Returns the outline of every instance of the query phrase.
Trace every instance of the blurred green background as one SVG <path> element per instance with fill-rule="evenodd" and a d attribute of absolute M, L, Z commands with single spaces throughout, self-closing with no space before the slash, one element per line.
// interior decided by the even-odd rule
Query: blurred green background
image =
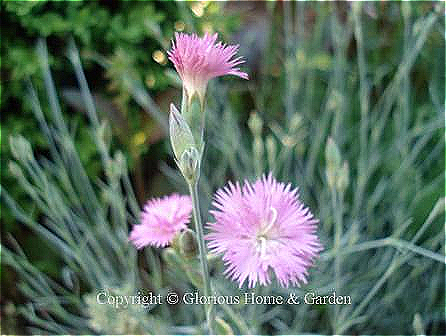
<path fill-rule="evenodd" d="M 241 67 L 251 76 L 248 83 L 231 78 L 215 80 L 209 87 L 208 145 L 202 190 L 209 195 L 229 179 L 253 178 L 270 169 L 278 178 L 299 185 L 305 200 L 321 219 L 322 236 L 329 255 L 337 215 L 332 208 L 343 206 L 345 245 L 399 234 L 408 241 L 416 234 L 444 192 L 444 139 L 445 65 L 444 4 L 440 2 L 369 2 L 359 5 L 343 2 L 308 2 L 303 4 L 269 1 L 262 2 L 84 1 L 57 2 L 45 1 L 2 1 L 1 106 L 1 186 L 35 221 L 42 222 L 46 216 L 7 168 L 13 158 L 9 144 L 9 136 L 21 134 L 30 142 L 36 157 L 50 157 L 49 147 L 31 110 L 28 89 L 31 81 L 41 98 L 44 115 L 50 118 L 42 67 L 36 47 L 41 37 L 46 41 L 51 69 L 63 109 L 63 114 L 88 177 L 95 183 L 107 175 L 91 134 L 85 105 L 66 52 L 71 40 L 76 43 L 100 119 L 108 124 L 105 136 L 112 152 L 122 151 L 126 159 L 133 188 L 140 206 L 148 198 L 186 189 L 176 172 L 166 132 L 167 108 L 171 102 L 180 103 L 181 83 L 166 56 L 174 32 L 218 32 L 222 41 L 239 44 L 246 63 Z M 61 282 L 63 258 L 43 239 L 27 227 L 21 225 L 2 201 L 2 245 L 13 247 L 17 241 L 36 269 Z M 22 333 L 28 322 L 16 311 L 19 305 L 29 301 L 17 285 L 20 278 L 14 268 L 2 266 L 2 333 Z M 334 139 L 349 167 L 349 183 L 341 192 L 330 190 L 326 176 L 325 144 L 329 136 Z M 322 326 L 319 332 L 311 322 L 302 329 L 291 319 L 269 319 L 253 329 L 259 333 L 304 331 L 333 333 L 336 329 L 326 316 L 332 314 L 321 309 L 311 315 Z M 424 329 L 438 332 L 444 328 L 444 276 L 431 288 Z M 413 311 L 405 319 L 399 316 L 384 322 L 381 330 L 375 326 L 379 318 L 349 331 L 412 332 Z M 444 254 L 444 218 L 439 216 L 419 238 L 426 248 Z M 407 272 L 417 280 L 397 287 L 398 278 L 393 285 L 400 291 L 416 288 L 419 272 L 438 277 L 442 269 L 436 264 L 426 270 L 408 266 Z M 345 270 L 347 274 L 357 274 L 362 259 L 358 257 Z M 358 293 L 365 294 L 379 278 L 365 279 Z M 391 258 L 377 253 L 372 260 Z M 210 198 L 205 196 L 203 208 L 208 209 Z M 362 128 L 365 113 L 369 122 Z M 378 270 L 385 266 L 372 263 Z M 366 317 L 376 313 L 372 308 Z"/>

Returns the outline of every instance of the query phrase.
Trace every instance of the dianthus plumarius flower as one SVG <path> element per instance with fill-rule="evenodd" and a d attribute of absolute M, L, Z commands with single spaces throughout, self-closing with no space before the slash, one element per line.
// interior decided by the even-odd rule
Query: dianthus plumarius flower
<path fill-rule="evenodd" d="M 157 198 L 147 201 L 141 214 L 141 224 L 135 225 L 130 233 L 129 240 L 139 249 L 148 245 L 152 245 L 158 247 L 164 247 L 169 244 L 177 233 L 187 228 L 191 216 L 192 208 L 192 202 L 190 196 L 180 195 L 175 193 L 161 198 Z"/>
<path fill-rule="evenodd" d="M 309 210 L 299 199 L 298 190 L 292 188 L 291 184 L 285 184 L 278 181 L 270 174 L 263 177 L 252 184 L 246 181 L 242 187 L 239 183 L 231 184 L 217 191 L 214 197 L 213 206 L 217 209 L 210 211 L 216 222 L 206 224 L 211 232 L 206 237 L 210 251 L 217 254 L 221 254 L 226 266 L 225 274 L 233 280 L 239 282 L 240 288 L 247 279 L 248 287 L 253 287 L 259 282 L 262 286 L 271 283 L 271 273 L 273 273 L 281 286 L 296 285 L 307 282 L 308 269 L 322 249 L 316 232 L 318 221 Z"/>
<path fill-rule="evenodd" d="M 175 41 L 172 41 L 172 46 L 171 50 L 167 52 L 169 59 L 174 65 L 183 82 L 184 87 L 188 96 L 191 97 L 197 92 L 202 99 L 205 94 L 207 83 L 212 78 L 224 75 L 233 75 L 238 76 L 244 79 L 248 79 L 248 75 L 240 70 L 237 66 L 245 61 L 240 57 L 235 57 L 239 47 L 238 45 L 226 45 L 221 42 L 216 43 L 217 38 L 217 34 L 212 35 L 206 34 L 201 38 L 195 34 L 175 33 Z"/>

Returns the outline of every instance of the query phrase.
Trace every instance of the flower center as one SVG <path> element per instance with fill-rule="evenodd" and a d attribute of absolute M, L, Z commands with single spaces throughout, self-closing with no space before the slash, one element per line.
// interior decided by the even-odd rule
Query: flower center
<path fill-rule="evenodd" d="M 267 240 L 271 239 L 269 234 L 275 223 L 277 218 L 277 212 L 275 208 L 271 207 L 268 212 L 266 217 L 263 222 L 260 229 L 256 235 L 256 251 L 260 254 L 260 258 L 263 260 L 266 254 L 266 250 Z"/>

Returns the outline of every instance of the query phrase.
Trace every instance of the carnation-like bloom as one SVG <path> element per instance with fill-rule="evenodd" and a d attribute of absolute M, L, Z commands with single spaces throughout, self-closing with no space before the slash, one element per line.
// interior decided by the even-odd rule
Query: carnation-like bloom
<path fill-rule="evenodd" d="M 190 196 L 180 195 L 175 193 L 161 198 L 157 198 L 147 201 L 141 214 L 141 224 L 135 225 L 129 236 L 129 240 L 139 249 L 148 245 L 152 245 L 158 247 L 163 247 L 169 244 L 177 233 L 186 228 L 190 220 L 192 209 L 192 202 Z"/>
<path fill-rule="evenodd" d="M 291 184 L 285 184 L 277 181 L 271 174 L 263 177 L 252 184 L 246 181 L 242 188 L 239 183 L 229 185 L 217 191 L 215 195 L 213 205 L 217 209 L 210 212 L 216 218 L 214 223 L 207 223 L 210 232 L 206 237 L 210 251 L 217 254 L 223 254 L 223 260 L 226 266 L 225 274 L 233 280 L 239 282 L 240 288 L 247 279 L 249 287 L 254 287 L 258 281 L 262 285 L 270 284 L 272 271 L 281 286 L 296 285 L 307 282 L 308 269 L 322 248 L 316 232 L 318 221 L 299 199 L 298 190 L 292 188 Z"/>
<path fill-rule="evenodd" d="M 216 43 L 217 38 L 217 34 L 212 35 L 206 34 L 201 38 L 195 34 L 175 33 L 175 41 L 172 41 L 172 49 L 167 52 L 170 60 L 174 65 L 183 82 L 184 87 L 189 98 L 191 98 L 197 92 L 202 100 L 206 90 L 208 80 L 223 75 L 235 75 L 248 80 L 248 75 L 240 70 L 237 66 L 244 62 L 241 56 L 234 58 L 239 48 L 239 45 L 226 45 L 221 42 Z"/>

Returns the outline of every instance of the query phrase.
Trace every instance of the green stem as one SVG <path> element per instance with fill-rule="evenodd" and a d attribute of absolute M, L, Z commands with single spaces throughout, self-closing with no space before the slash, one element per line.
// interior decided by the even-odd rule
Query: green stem
<path fill-rule="evenodd" d="M 204 287 L 204 294 L 206 297 L 210 295 L 211 291 L 211 287 L 209 274 L 207 260 L 207 254 L 204 239 L 203 226 L 202 226 L 199 203 L 198 192 L 198 178 L 193 181 L 188 181 L 189 189 L 192 200 L 193 206 L 193 213 L 197 237 L 198 239 L 199 255 L 202 271 Z M 211 302 L 206 307 L 206 316 L 208 327 L 209 334 L 214 334 L 213 326 L 215 319 L 215 313 Z"/>
<path fill-rule="evenodd" d="M 342 201 L 342 195 L 339 194 L 333 186 L 331 191 L 332 197 L 332 204 L 335 218 L 334 235 L 334 251 L 336 251 L 334 266 L 335 272 L 335 280 L 336 290 L 341 290 L 341 263 L 342 263 L 340 251 L 341 244 L 341 240 L 343 228 L 342 217 Z M 335 307 L 336 321 L 338 321 L 340 309 L 339 305 Z M 337 329 L 335 333 L 338 333 Z"/>

